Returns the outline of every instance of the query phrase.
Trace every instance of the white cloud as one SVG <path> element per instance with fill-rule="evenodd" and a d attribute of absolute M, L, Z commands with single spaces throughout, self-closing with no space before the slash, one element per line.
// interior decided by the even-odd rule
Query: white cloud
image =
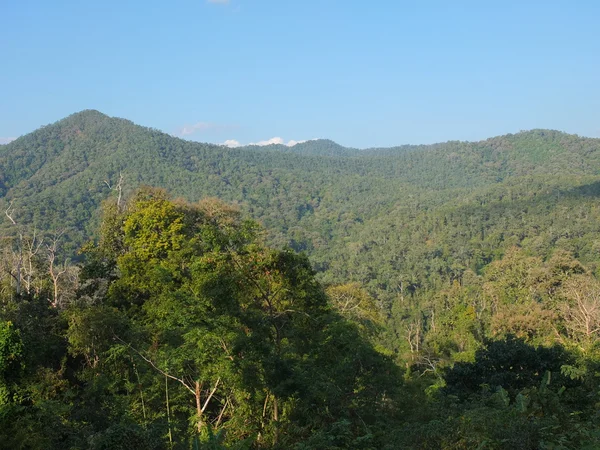
<path fill-rule="evenodd" d="M 250 143 L 246 145 L 250 145 L 260 146 L 277 145 L 284 145 L 290 147 L 307 141 L 305 140 L 298 141 L 294 140 L 289 140 L 288 142 L 284 142 L 286 141 L 280 137 L 273 137 L 273 138 L 266 140 L 259 141 L 255 143 Z"/>
<path fill-rule="evenodd" d="M 266 140 L 259 141 L 255 143 L 249 143 L 248 145 L 264 146 L 271 145 L 282 145 L 284 144 L 284 140 L 280 137 L 273 137 L 273 138 Z"/>
<path fill-rule="evenodd" d="M 232 140 L 227 140 L 223 143 L 219 145 L 221 145 L 233 148 L 241 146 L 240 142 L 236 140 L 230 139 Z"/>
<path fill-rule="evenodd" d="M 307 141 L 305 140 L 298 141 L 294 140 L 290 140 L 287 142 L 280 137 L 273 137 L 273 138 L 256 142 L 252 142 L 247 144 L 242 144 L 238 141 L 234 139 L 228 140 L 219 145 L 223 145 L 232 148 L 246 145 L 251 146 L 257 146 L 280 145 L 284 145 L 290 147 Z"/>
<path fill-rule="evenodd" d="M 0 145 L 3 144 L 7 144 L 17 139 L 16 137 L 0 137 Z"/>

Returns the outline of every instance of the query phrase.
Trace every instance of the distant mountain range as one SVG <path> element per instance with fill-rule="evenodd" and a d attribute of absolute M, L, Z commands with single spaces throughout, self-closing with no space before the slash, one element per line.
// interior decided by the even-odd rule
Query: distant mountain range
<path fill-rule="evenodd" d="M 433 245 L 446 265 L 454 264 L 458 246 L 465 255 L 459 264 L 477 269 L 502 250 L 482 250 L 482 244 L 473 242 L 475 234 L 483 239 L 502 228 L 510 234 L 503 215 L 509 210 L 515 221 L 535 210 L 534 221 L 560 216 L 559 209 L 567 197 L 583 208 L 596 208 L 588 201 L 595 195 L 600 176 L 600 139 L 585 138 L 550 130 L 535 130 L 491 138 L 480 142 L 451 142 L 429 145 L 360 150 L 343 147 L 330 140 L 312 140 L 289 147 L 284 145 L 256 146 L 234 148 L 188 141 L 89 109 L 72 115 L 0 147 L 0 201 L 4 210 L 13 201 L 14 215 L 18 223 L 45 230 L 67 227 L 73 249 L 95 234 L 101 202 L 115 195 L 106 184 L 114 183 L 122 173 L 126 195 L 142 184 L 164 187 L 174 195 L 193 201 L 210 195 L 238 205 L 243 211 L 264 224 L 271 244 L 308 252 L 324 280 L 358 279 L 384 297 L 394 295 L 394 277 L 432 277 L 428 275 L 411 275 L 419 264 L 407 260 L 418 257 L 430 262 L 436 258 L 428 253 Z M 434 224 L 441 221 L 472 236 L 441 234 Z M 502 242 L 528 245 L 529 233 L 516 237 L 503 236 Z M 5 219 L 0 228 L 9 234 L 15 228 Z M 548 230 L 539 228 L 538 237 Z M 475 249 L 485 255 L 473 256 Z"/>

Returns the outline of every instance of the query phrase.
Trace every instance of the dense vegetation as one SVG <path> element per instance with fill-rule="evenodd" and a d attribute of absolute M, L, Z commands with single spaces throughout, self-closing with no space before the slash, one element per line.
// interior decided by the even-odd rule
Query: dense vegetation
<path fill-rule="evenodd" d="M 328 140 L 311 141 L 293 146 L 232 148 L 188 142 L 92 111 L 84 111 L 0 147 L 0 198 L 5 219 L 1 227 L 2 271 L 0 275 L 0 444 L 8 448 L 507 448 L 599 448 L 600 271 L 600 141 L 542 129 L 477 142 L 362 150 L 344 148 Z"/>

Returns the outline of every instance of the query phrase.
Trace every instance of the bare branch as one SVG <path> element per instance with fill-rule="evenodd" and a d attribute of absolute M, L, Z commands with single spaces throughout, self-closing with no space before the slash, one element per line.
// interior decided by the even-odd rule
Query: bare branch
<path fill-rule="evenodd" d="M 206 399 L 204 404 L 201 410 L 203 414 L 207 407 L 209 402 L 213 396 L 216 391 L 221 380 L 218 378 L 213 388 L 210 393 Z"/>
<path fill-rule="evenodd" d="M 122 172 L 120 170 L 119 174 L 119 178 L 116 184 L 115 185 L 111 184 L 108 180 L 104 180 L 104 182 L 111 191 L 116 191 L 117 193 L 117 206 L 120 211 L 120 207 L 121 209 L 122 194 L 124 179 Z"/>
<path fill-rule="evenodd" d="M 218 428 L 221 422 L 222 417 L 230 402 L 229 397 L 227 397 L 226 400 L 225 404 L 222 409 L 217 419 L 215 427 Z"/>
<path fill-rule="evenodd" d="M 227 346 L 223 339 L 220 339 L 221 346 L 225 352 L 228 358 L 233 361 L 234 359 L 229 350 L 227 347 Z"/>
<path fill-rule="evenodd" d="M 14 201 L 11 201 L 9 204 L 8 208 L 5 211 L 5 213 L 8 218 L 12 223 L 13 225 L 17 225 L 16 221 L 13 219 L 12 215 L 14 211 L 13 204 Z"/>
<path fill-rule="evenodd" d="M 124 344 L 133 351 L 156 370 L 164 376 L 179 382 L 180 383 L 193 394 L 195 395 L 195 390 L 186 383 L 184 379 L 176 377 L 159 368 L 154 362 L 145 356 L 139 351 L 132 346 L 131 344 L 126 342 L 117 336 L 115 335 L 113 336 L 119 341 Z"/>

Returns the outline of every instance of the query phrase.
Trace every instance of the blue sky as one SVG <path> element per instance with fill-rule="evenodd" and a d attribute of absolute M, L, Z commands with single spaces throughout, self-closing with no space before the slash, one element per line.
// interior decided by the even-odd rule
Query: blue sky
<path fill-rule="evenodd" d="M 347 146 L 363 147 L 478 139 L 533 128 L 549 128 L 600 138 L 600 1 L 485 1 L 233 0 L 159 1 L 145 0 L 61 1 L 1 0 L 0 5 L 0 138 L 5 141 L 84 109 L 94 109 L 189 139 L 220 143 L 229 140 L 247 143 L 279 138 L 285 141 L 327 137 Z"/>

